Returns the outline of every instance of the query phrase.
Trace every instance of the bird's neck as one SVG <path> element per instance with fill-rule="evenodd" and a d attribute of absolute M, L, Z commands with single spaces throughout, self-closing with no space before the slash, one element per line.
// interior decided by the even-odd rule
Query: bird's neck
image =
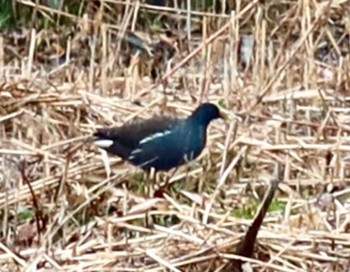
<path fill-rule="evenodd" d="M 202 127 L 201 128 L 206 130 L 207 126 L 209 125 L 209 121 L 208 121 L 204 119 L 198 118 L 198 116 L 191 116 L 188 120 L 188 122 L 196 126 Z"/>

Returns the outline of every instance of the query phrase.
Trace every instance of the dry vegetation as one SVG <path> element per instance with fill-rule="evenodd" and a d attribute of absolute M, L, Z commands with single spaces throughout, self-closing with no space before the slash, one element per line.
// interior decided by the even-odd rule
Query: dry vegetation
<path fill-rule="evenodd" d="M 19 34 L 9 30 L 0 35 L 0 238 L 0 271 L 233 271 L 225 265 L 237 258 L 233 250 L 246 231 L 260 203 L 276 164 L 284 164 L 284 175 L 277 194 L 259 232 L 254 254 L 244 269 L 258 271 L 349 271 L 350 261 L 349 119 L 350 67 L 350 2 L 341 0 L 327 1 L 236 1 L 235 13 L 227 14 L 183 10 L 180 14 L 175 9 L 134 3 L 127 6 L 121 1 L 106 0 L 103 7 L 78 18 L 67 12 L 59 11 L 27 1 L 16 1 L 25 7 L 57 21 L 69 18 L 75 22 L 73 33 L 60 26 L 56 31 L 29 29 Z M 145 117 L 162 113 L 175 113 L 184 117 L 203 100 L 218 103 L 230 118 L 210 125 L 208 146 L 198 160 L 173 172 L 159 174 L 158 180 L 169 180 L 172 186 L 162 198 L 148 198 L 144 188 L 150 185 L 147 178 L 140 170 L 103 153 L 89 143 L 89 137 L 96 127 L 121 124 L 136 117 Z M 135 44 L 129 31 L 143 32 L 142 39 L 152 41 L 159 39 L 151 30 L 151 23 L 142 29 L 136 22 L 146 13 L 184 21 L 198 32 L 167 35 L 177 47 L 175 54 L 166 42 L 153 53 L 145 42 L 134 51 Z"/>

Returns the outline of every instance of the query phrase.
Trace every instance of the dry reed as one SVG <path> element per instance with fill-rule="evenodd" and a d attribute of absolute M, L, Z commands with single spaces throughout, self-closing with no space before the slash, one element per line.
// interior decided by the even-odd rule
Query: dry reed
<path fill-rule="evenodd" d="M 37 47 L 39 38 L 46 39 L 43 32 L 28 31 L 25 51 L 18 52 L 6 42 L 12 39 L 3 34 L 0 40 L 0 211 L 1 218 L 0 271 L 225 271 L 225 264 L 240 257 L 231 253 L 252 221 L 235 215 L 254 203 L 258 206 L 275 164 L 283 164 L 285 168 L 283 181 L 274 203 L 283 206 L 267 214 L 259 233 L 254 258 L 245 260 L 254 271 L 348 271 L 350 257 L 349 212 L 349 143 L 348 96 L 350 88 L 350 6 L 348 1 L 237 1 L 236 10 L 228 15 L 152 6 L 132 1 L 103 1 L 104 7 L 93 17 L 78 18 L 64 11 L 59 11 L 28 1 L 16 1 L 49 17 L 53 14 L 72 19 L 80 26 L 79 34 L 90 37 L 89 47 L 76 48 L 75 41 L 68 40 L 64 51 L 73 55 L 70 63 L 44 64 L 38 60 L 42 49 Z M 97 126 L 118 125 L 137 117 L 145 117 L 161 113 L 175 113 L 184 117 L 197 105 L 204 101 L 217 102 L 230 117 L 228 122 L 217 121 L 210 128 L 207 147 L 198 160 L 189 166 L 160 176 L 170 180 L 175 189 L 162 199 L 145 198 L 141 192 L 145 181 L 140 171 L 116 158 L 107 157 L 88 142 L 89 137 Z M 129 67 L 120 66 L 122 44 L 115 44 L 112 37 L 117 30 L 125 36 L 128 29 L 137 28 L 136 21 L 142 11 L 182 18 L 189 24 L 199 25 L 203 32 L 200 36 L 186 32 L 185 37 L 191 37 L 188 54 L 182 55 L 184 48 L 178 49 L 172 64 L 162 67 L 165 71 L 154 83 L 141 67 L 148 57 L 139 53 L 132 56 Z M 128 5 L 127 12 L 113 21 L 113 8 Z"/>

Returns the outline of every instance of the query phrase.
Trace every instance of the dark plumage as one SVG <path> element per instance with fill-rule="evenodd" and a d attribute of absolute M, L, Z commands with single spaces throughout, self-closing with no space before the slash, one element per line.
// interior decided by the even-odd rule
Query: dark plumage
<path fill-rule="evenodd" d="M 167 170 L 182 165 L 187 161 L 195 159 L 200 154 L 204 147 L 206 142 L 206 133 L 207 127 L 212 120 L 222 117 L 217 106 L 210 103 L 204 103 L 197 108 L 188 118 L 184 119 L 168 116 L 157 116 L 146 120 L 133 122 L 119 127 L 102 128 L 97 130 L 94 135 L 95 137 L 94 141 L 96 145 L 104 149 L 110 153 L 116 155 L 129 162 L 146 170 L 153 168 L 157 171 L 160 170 Z"/>

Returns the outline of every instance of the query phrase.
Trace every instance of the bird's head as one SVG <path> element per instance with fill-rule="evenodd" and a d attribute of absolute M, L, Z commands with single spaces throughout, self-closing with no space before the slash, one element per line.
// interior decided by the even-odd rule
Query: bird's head
<path fill-rule="evenodd" d="M 213 120 L 219 118 L 224 118 L 219 109 L 217 106 L 211 103 L 202 103 L 193 113 L 192 112 L 191 119 L 194 120 L 202 125 L 207 125 Z"/>

